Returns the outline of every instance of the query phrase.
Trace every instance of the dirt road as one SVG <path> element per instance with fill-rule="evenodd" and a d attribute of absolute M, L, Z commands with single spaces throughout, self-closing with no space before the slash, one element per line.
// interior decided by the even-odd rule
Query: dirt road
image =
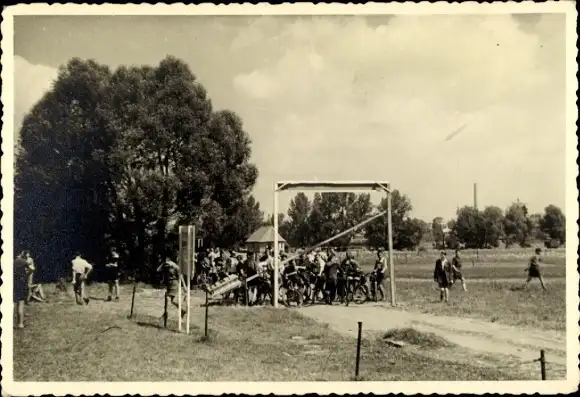
<path fill-rule="evenodd" d="M 328 306 L 324 305 L 304 307 L 299 309 L 301 313 L 320 322 L 328 324 L 341 333 L 352 335 L 356 335 L 359 320 L 363 323 L 363 330 L 367 332 L 386 331 L 390 329 L 411 327 L 419 331 L 434 333 L 461 347 L 477 352 L 498 355 L 502 354 L 517 358 L 523 362 L 529 362 L 538 358 L 540 349 L 545 349 L 550 362 L 556 365 L 566 366 L 566 344 L 565 333 L 554 331 L 531 331 L 500 324 L 464 318 L 432 315 L 414 312 L 405 311 L 378 304 L 365 304 L 348 306 L 340 305 Z"/>

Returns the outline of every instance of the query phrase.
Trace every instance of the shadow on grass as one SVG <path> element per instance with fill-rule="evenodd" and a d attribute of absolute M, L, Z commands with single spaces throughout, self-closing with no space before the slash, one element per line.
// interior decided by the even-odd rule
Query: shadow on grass
<path fill-rule="evenodd" d="M 148 323 L 149 322 L 136 321 L 138 322 L 134 323 L 141 327 L 150 328 L 154 328 L 156 329 L 174 333 L 178 333 L 179 332 L 175 329 L 170 327 L 169 323 L 166 329 L 162 324 Z"/>
<path fill-rule="evenodd" d="M 138 317 L 134 315 L 132 319 L 128 317 L 128 319 L 138 326 L 145 328 L 151 328 L 156 329 L 161 331 L 165 331 L 173 333 L 181 333 L 185 334 L 186 324 L 185 325 L 186 318 L 185 320 L 185 316 L 182 321 L 182 332 L 179 331 L 178 322 L 174 319 L 168 319 L 166 328 L 164 325 L 162 316 L 157 317 L 153 316 L 140 316 Z M 190 323 L 190 333 L 193 332 L 198 333 L 200 327 L 196 324 Z"/>
<path fill-rule="evenodd" d="M 101 301 L 106 302 L 107 300 L 107 298 L 98 297 L 90 296 L 89 297 L 90 300 Z"/>

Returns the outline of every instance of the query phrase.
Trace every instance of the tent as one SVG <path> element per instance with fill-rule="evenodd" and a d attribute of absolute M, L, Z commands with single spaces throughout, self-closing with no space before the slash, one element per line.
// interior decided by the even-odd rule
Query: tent
<path fill-rule="evenodd" d="M 271 247 L 273 248 L 275 232 L 273 226 L 262 226 L 253 233 L 246 241 L 246 248 L 252 252 L 259 253 L 265 250 L 266 248 Z M 287 243 L 278 233 L 278 239 L 279 249 L 281 252 L 285 251 L 286 245 L 287 247 Z"/>

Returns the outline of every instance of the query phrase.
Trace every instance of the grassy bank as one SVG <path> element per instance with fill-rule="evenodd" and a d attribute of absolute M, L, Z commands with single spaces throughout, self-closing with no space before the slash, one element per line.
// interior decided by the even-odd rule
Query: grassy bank
<path fill-rule="evenodd" d="M 129 296 L 124 296 L 120 304 L 94 301 L 87 307 L 78 306 L 62 297 L 47 304 L 33 305 L 27 308 L 27 328 L 15 331 L 14 354 L 15 379 L 19 381 L 272 381 L 352 380 L 354 373 L 356 341 L 302 316 L 294 311 L 265 308 L 246 309 L 242 308 L 212 307 L 210 313 L 210 340 L 203 339 L 203 308 L 196 306 L 192 313 L 193 330 L 189 336 L 158 328 L 161 306 L 158 298 L 139 296 L 137 316 L 132 320 L 126 319 Z M 389 347 L 380 336 L 365 334 L 361 356 L 361 374 L 365 380 L 474 380 L 531 379 L 534 375 L 520 372 L 514 369 L 496 370 L 494 362 L 477 360 L 461 351 L 449 351 L 448 347 L 441 349 L 414 350 Z M 175 321 L 170 321 L 170 328 L 176 329 Z"/>

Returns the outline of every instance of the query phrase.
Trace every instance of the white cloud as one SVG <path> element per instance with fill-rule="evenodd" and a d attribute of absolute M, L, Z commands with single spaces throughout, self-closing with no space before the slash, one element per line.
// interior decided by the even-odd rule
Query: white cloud
<path fill-rule="evenodd" d="M 138 24 L 132 27 L 135 36 L 121 35 L 112 47 L 108 29 L 74 25 L 67 30 L 62 20 L 44 42 L 54 62 L 64 63 L 73 56 L 94 59 L 109 65 L 156 63 L 169 52 L 187 61 L 205 86 L 216 108 L 229 108 L 240 114 L 253 142 L 253 159 L 261 173 L 254 191 L 265 211 L 272 211 L 272 182 L 277 179 L 388 179 L 412 199 L 415 215 L 427 219 L 452 216 L 456 207 L 472 202 L 472 182 L 478 182 L 479 204 L 506 206 L 518 197 L 536 211 L 551 203 L 564 207 L 565 83 L 565 47 L 564 18 L 560 15 L 544 15 L 527 22 L 507 16 L 408 16 L 386 17 L 383 23 L 360 17 L 275 17 L 212 19 L 210 24 L 176 24 L 170 19 L 159 21 L 160 34 Z M 48 88 L 57 71 L 15 57 L 16 125 Z M 103 33 L 91 35 L 91 46 L 79 45 L 79 40 L 95 30 Z M 444 138 L 464 124 L 464 129 L 448 142 Z M 19 45 L 38 55 L 31 40 Z M 280 209 L 284 209 L 289 195 L 281 198 Z M 126 33 L 128 21 L 116 27 Z M 138 39 L 151 36 L 143 46 Z"/>
<path fill-rule="evenodd" d="M 269 141 L 267 154 L 258 155 L 264 185 L 257 187 L 266 193 L 273 179 L 310 178 L 313 174 L 334 179 L 390 179 L 411 197 L 419 216 L 451 215 L 457 206 L 471 202 L 471 186 L 474 181 L 479 181 L 483 203 L 504 206 L 519 196 L 538 211 L 551 202 L 564 206 L 564 182 L 552 183 L 553 193 L 539 192 L 532 181 L 563 174 L 563 165 L 559 158 L 564 152 L 564 95 L 563 86 L 564 24 L 557 16 L 543 16 L 534 32 L 524 32 L 512 17 L 506 16 L 405 16 L 391 18 L 386 25 L 372 26 L 360 17 L 345 21 L 329 18 L 300 19 L 286 25 L 274 36 L 271 32 L 258 41 L 260 24 L 251 25 L 238 41 L 248 43 L 243 37 L 246 33 L 257 45 L 244 47 L 245 52 L 265 53 L 285 50 L 276 58 L 257 65 L 255 69 L 235 76 L 235 81 L 245 81 L 247 85 L 234 85 L 244 97 L 259 98 L 260 116 L 251 110 L 255 100 L 241 111 L 250 132 L 267 131 Z M 464 124 L 465 128 L 450 141 L 444 142 L 446 136 Z"/>
<path fill-rule="evenodd" d="M 24 117 L 51 87 L 52 83 L 56 78 L 58 73 L 57 69 L 43 65 L 36 65 L 19 56 L 15 56 L 14 61 L 14 127 L 15 139 L 18 135 Z"/>

